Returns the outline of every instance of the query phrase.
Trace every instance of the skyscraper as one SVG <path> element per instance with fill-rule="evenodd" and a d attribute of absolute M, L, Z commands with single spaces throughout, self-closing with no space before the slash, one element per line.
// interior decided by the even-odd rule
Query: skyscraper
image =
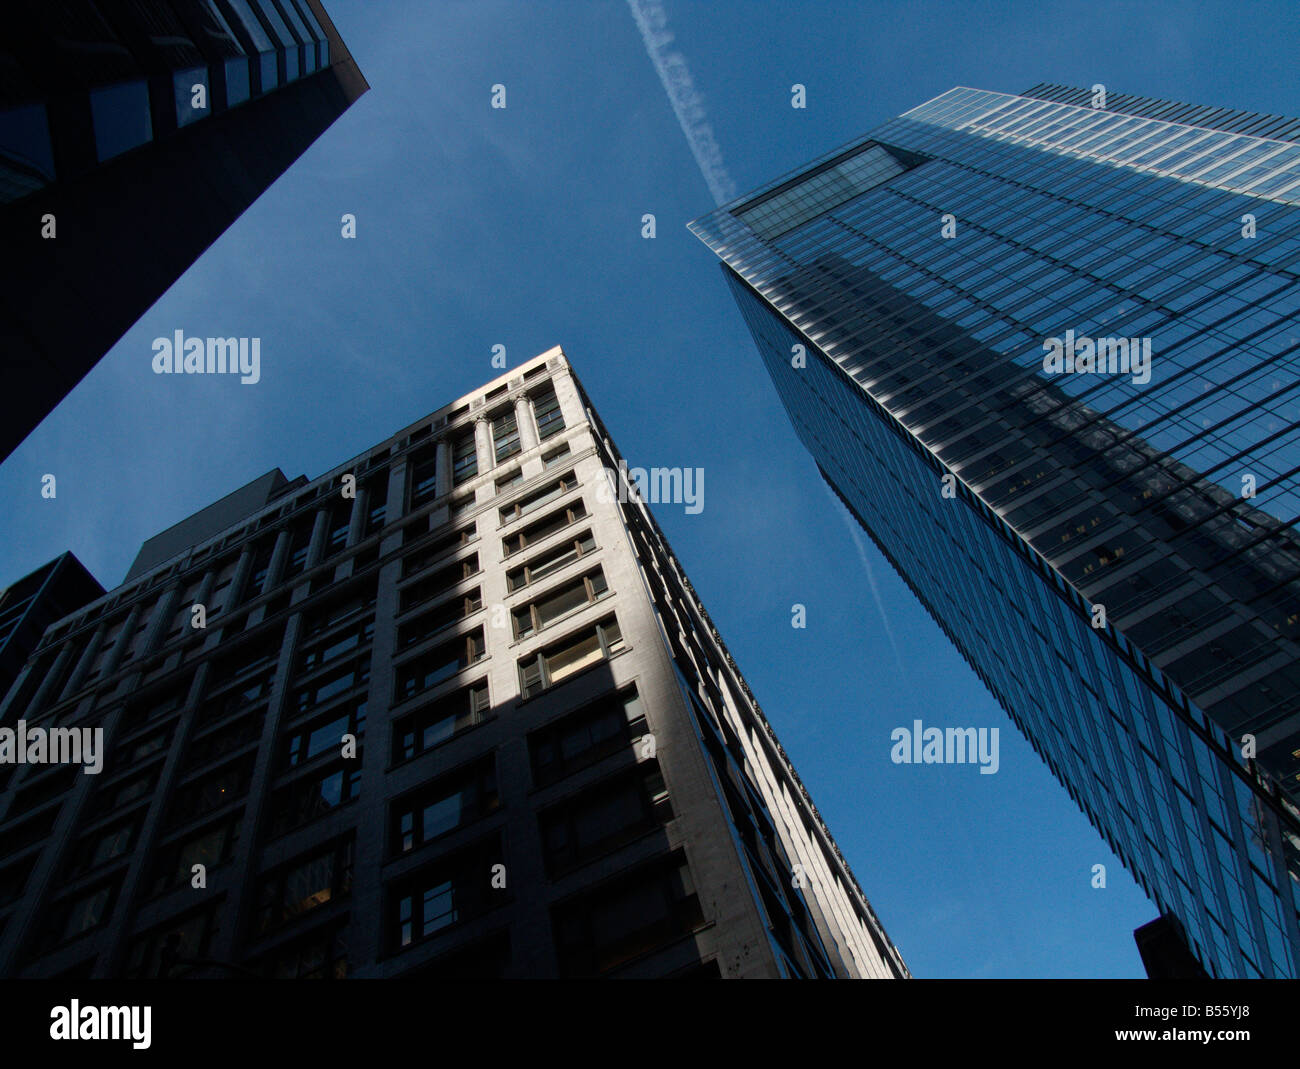
<path fill-rule="evenodd" d="M 123 585 L 50 627 L 0 708 L 0 723 L 35 731 L 102 728 L 102 770 L 86 775 L 75 764 L 18 766 L 0 797 L 0 974 L 24 976 L 827 976 L 904 977 L 908 974 L 636 488 L 640 470 L 627 468 L 558 347 L 432 414 L 316 480 L 271 472 L 146 542 Z M 685 473 L 653 471 L 668 486 L 684 486 Z"/>
<path fill-rule="evenodd" d="M 104 594 L 104 589 L 71 552 L 66 552 L 0 591 L 0 698 L 6 693 L 49 625 Z"/>
<path fill-rule="evenodd" d="M 0 342 L 6 355 L 6 389 L 0 402 L 0 459 L 8 455 L 87 373 L 117 340 L 227 228 L 368 86 L 318 0 L 141 0 L 128 4 L 93 3 L 89 0 L 21 0 L 5 12 L 0 52 L 0 242 L 6 251 L 0 271 Z"/>
<path fill-rule="evenodd" d="M 1300 120 L 1041 84 L 1020 96 L 956 87 L 842 148 L 690 224 L 715 254 L 796 430 L 828 482 L 1156 903 L 1213 976 L 1300 976 L 1296 889 L 1300 835 L 1300 481 Z"/>

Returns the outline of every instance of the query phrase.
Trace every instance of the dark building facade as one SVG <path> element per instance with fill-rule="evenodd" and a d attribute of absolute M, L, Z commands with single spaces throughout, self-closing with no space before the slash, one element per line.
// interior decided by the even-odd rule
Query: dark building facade
<path fill-rule="evenodd" d="M 7 6 L 0 48 L 0 238 L 5 250 L 0 277 L 0 343 L 5 348 L 9 387 L 0 401 L 0 458 L 6 457 L 189 266 L 368 86 L 318 0 L 54 0 L 20 0 Z"/>
<path fill-rule="evenodd" d="M 628 486 L 622 460 L 558 347 L 406 428 L 365 454 L 312 481 L 270 473 L 148 542 L 123 585 L 49 627 L 0 711 L 0 721 L 39 730 L 102 728 L 103 768 L 91 775 L 72 765 L 17 765 L 0 799 L 0 973 L 7 976 L 904 977 L 908 974 L 647 508 Z"/>
<path fill-rule="evenodd" d="M 890 121 L 859 140 L 690 224 L 714 252 L 795 428 L 825 478 L 1164 913 L 1177 918 L 1196 955 L 1212 976 L 1296 977 L 1300 960 L 1296 891 L 1300 801 L 1300 403 L 1300 120 L 1042 85 L 1019 96 L 958 87 Z"/>
<path fill-rule="evenodd" d="M 106 592 L 73 553 L 66 552 L 0 592 L 0 699 L 7 692 L 50 624 L 102 596 Z"/>

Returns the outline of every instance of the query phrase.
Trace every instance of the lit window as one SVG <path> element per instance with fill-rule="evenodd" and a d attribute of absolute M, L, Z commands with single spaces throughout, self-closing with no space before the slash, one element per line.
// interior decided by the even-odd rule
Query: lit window
<path fill-rule="evenodd" d="M 530 697 L 611 656 L 623 648 L 623 640 L 616 619 L 612 616 L 596 625 L 582 630 L 519 664 L 522 697 Z"/>
<path fill-rule="evenodd" d="M 603 596 L 608 590 L 602 569 L 598 568 L 592 572 L 549 592 L 512 613 L 515 638 L 523 638 L 529 636 L 582 607 L 589 605 Z"/>

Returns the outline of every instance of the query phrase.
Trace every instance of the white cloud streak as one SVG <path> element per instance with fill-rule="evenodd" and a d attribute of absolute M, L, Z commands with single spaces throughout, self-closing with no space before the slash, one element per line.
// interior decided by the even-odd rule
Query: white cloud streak
<path fill-rule="evenodd" d="M 898 645 L 876 582 L 873 569 L 862 538 L 861 530 L 856 520 L 828 488 L 824 488 L 833 501 L 833 505 L 843 518 L 849 530 L 867 577 L 872 596 L 884 630 L 888 639 L 900 677 L 906 677 L 906 672 Z"/>
<path fill-rule="evenodd" d="M 680 126 L 716 204 L 720 206 L 735 199 L 737 192 L 736 185 L 728 173 L 711 126 L 706 119 L 702 96 L 696 91 L 685 57 L 678 51 L 668 49 L 675 37 L 667 30 L 667 14 L 662 3 L 657 0 L 628 0 L 629 7 L 641 33 L 648 55 L 662 82 Z"/>

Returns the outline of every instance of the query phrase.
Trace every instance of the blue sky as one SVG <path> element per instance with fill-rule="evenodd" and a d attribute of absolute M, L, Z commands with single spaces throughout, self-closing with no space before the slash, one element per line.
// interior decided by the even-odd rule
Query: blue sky
<path fill-rule="evenodd" d="M 372 88 L 167 293 L 0 469 L 0 584 L 71 548 L 106 586 L 120 582 L 141 541 L 270 468 L 314 477 L 499 373 L 489 366 L 493 344 L 505 344 L 511 365 L 562 344 L 630 464 L 704 468 L 705 510 L 655 505 L 660 522 L 882 920 L 917 976 L 1142 976 L 1131 932 L 1156 911 L 865 536 L 861 555 L 849 524 L 794 436 L 711 255 L 684 227 L 713 205 L 625 2 L 325 0 Z M 743 192 L 958 84 L 1014 92 L 1046 80 L 1282 114 L 1300 114 L 1293 3 L 787 3 L 667 1 L 673 47 L 685 55 L 730 176 Z M 151 373 L 151 339 L 174 332 L 261 337 L 261 383 Z M 913 721 L 1001 728 L 1001 770 L 986 777 L 971 766 L 893 766 L 888 733 Z M 342 213 L 357 215 L 357 240 L 340 238 Z M 57 499 L 40 498 L 43 473 L 58 475 Z M 790 108 L 792 83 L 807 86 L 807 109 Z M 807 606 L 808 628 L 791 629 L 790 606 Z M 507 86 L 507 108 L 488 107 L 493 84 Z M 1108 887 L 1091 888 L 1092 865 L 1107 865 Z M 643 213 L 656 214 L 657 238 L 641 238 Z"/>

